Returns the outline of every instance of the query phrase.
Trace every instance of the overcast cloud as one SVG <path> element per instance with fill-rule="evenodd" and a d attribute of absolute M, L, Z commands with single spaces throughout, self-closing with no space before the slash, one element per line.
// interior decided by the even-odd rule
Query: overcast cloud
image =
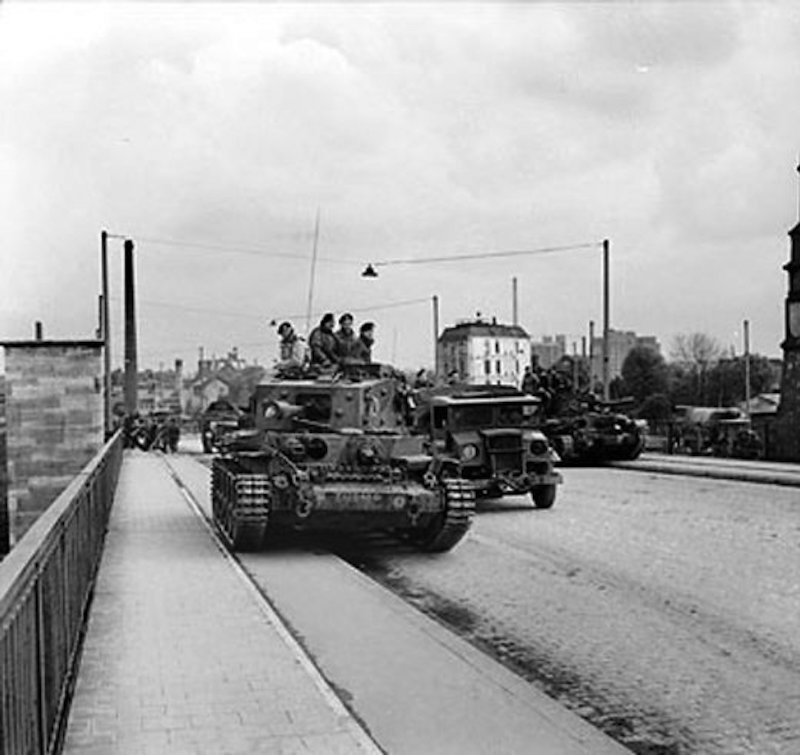
<path fill-rule="evenodd" d="M 374 281 L 359 276 L 364 263 L 611 241 L 611 326 L 658 336 L 666 353 L 676 333 L 702 331 L 741 351 L 743 319 L 750 319 L 753 351 L 779 356 L 789 247 L 787 232 L 798 220 L 798 159 L 800 136 L 800 4 L 777 3 L 347 4 L 2 4 L 0 18 L 0 338 L 29 338 L 38 319 L 49 337 L 90 338 L 96 328 L 100 229 L 136 240 L 141 364 L 154 367 L 180 356 L 193 366 L 200 346 L 219 355 L 236 345 L 246 357 L 270 364 L 277 340 L 268 320 L 290 317 L 305 330 L 316 212 L 321 215 L 313 312 L 351 310 L 378 323 L 377 358 L 413 368 L 432 361 L 431 296 L 439 295 L 442 327 L 480 313 L 511 321 L 511 277 L 519 279 L 520 322 L 534 337 L 565 332 L 572 343 L 602 319 L 601 248 L 463 262 L 384 266 Z M 121 241 L 111 240 L 115 360 L 121 356 Z M 218 248 L 167 245 L 164 239 Z"/>

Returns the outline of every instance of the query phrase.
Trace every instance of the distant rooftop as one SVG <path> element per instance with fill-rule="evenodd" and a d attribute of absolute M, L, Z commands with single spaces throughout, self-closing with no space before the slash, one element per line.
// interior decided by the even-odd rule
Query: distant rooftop
<path fill-rule="evenodd" d="M 440 337 L 443 340 L 454 340 L 468 336 L 489 337 L 511 337 L 527 339 L 529 335 L 521 326 L 498 323 L 494 318 L 490 321 L 485 320 L 480 319 L 459 321 L 456 325 L 445 328 Z"/>

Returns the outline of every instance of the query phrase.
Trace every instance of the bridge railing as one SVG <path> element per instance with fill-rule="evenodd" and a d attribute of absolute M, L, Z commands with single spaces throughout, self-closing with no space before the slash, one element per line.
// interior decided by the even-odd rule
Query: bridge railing
<path fill-rule="evenodd" d="M 0 753 L 50 753 L 58 750 L 73 675 L 122 459 L 122 435 L 117 432 L 23 536 L 0 565 Z"/>

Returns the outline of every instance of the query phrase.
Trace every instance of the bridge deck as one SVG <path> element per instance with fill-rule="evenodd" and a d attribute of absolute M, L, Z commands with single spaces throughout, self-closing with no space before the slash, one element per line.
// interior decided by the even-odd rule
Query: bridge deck
<path fill-rule="evenodd" d="M 126 452 L 93 603 L 65 739 L 66 753 L 296 753 L 300 752 L 341 753 L 378 752 L 377 748 L 330 690 L 269 608 L 257 595 L 210 536 L 203 521 L 194 515 L 161 459 L 138 452 Z"/>

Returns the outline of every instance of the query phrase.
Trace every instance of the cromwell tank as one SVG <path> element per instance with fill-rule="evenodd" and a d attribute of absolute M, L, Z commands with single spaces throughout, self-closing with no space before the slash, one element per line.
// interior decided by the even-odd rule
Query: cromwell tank
<path fill-rule="evenodd" d="M 640 455 L 644 447 L 645 437 L 641 424 L 627 415 L 613 410 L 613 403 L 603 405 L 603 410 L 586 410 L 549 419 L 545 422 L 543 429 L 555 447 L 564 463 L 583 464 L 593 464 L 617 460 L 634 460 Z"/>
<path fill-rule="evenodd" d="M 470 529 L 475 507 L 475 491 L 461 478 L 458 462 L 426 451 L 426 438 L 410 433 L 410 397 L 403 380 L 389 366 L 367 365 L 335 377 L 302 375 L 294 378 L 273 378 L 256 386 L 250 405 L 252 429 L 230 434 L 212 465 L 212 500 L 214 521 L 232 550 L 250 550 L 260 548 L 268 535 L 281 529 L 322 530 L 394 530 L 426 551 L 441 552 L 452 549 Z"/>

